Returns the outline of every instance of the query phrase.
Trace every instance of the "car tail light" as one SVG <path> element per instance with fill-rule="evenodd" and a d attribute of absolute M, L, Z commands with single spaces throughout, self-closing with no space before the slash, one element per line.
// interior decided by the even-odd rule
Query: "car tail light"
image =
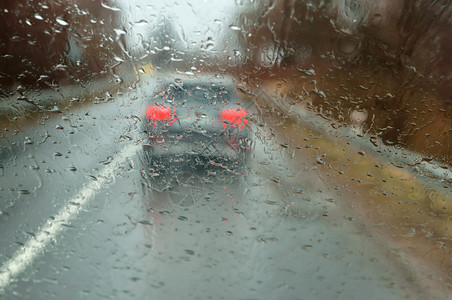
<path fill-rule="evenodd" d="M 223 127 L 232 127 L 238 129 L 236 130 L 240 130 L 242 129 L 248 124 L 248 120 L 246 119 L 247 115 L 247 111 L 246 110 L 241 108 L 242 107 L 239 107 L 235 108 L 225 109 L 221 112 L 220 116 L 220 120 L 221 120 L 223 124 Z"/>
<path fill-rule="evenodd" d="M 171 109 L 172 108 L 168 106 L 150 105 L 146 108 L 146 116 L 149 120 L 156 121 L 171 121 L 170 125 L 173 123 L 176 118 L 176 113 L 175 108 Z"/>

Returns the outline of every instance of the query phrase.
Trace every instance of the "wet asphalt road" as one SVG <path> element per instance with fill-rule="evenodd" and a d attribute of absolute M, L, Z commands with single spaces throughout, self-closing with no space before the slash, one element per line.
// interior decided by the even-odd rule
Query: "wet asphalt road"
<path fill-rule="evenodd" d="M 142 175 L 143 164 L 141 159 L 140 122 L 144 99 L 153 87 L 143 81 L 141 87 L 97 104 L 79 106 L 69 113 L 35 121 L 34 126 L 10 127 L 1 139 L 0 198 L 0 298 L 11 299 L 309 299 L 403 299 L 414 295 L 408 276 L 389 259 L 383 245 L 342 217 L 343 207 L 335 201 L 334 183 L 323 181 L 320 173 L 299 167 L 305 159 L 280 146 L 280 142 L 265 125 L 256 132 L 255 147 L 246 172 L 240 176 L 227 173 L 209 174 L 203 171 L 181 175 L 172 191 L 156 192 L 149 188 L 150 183 Z"/>

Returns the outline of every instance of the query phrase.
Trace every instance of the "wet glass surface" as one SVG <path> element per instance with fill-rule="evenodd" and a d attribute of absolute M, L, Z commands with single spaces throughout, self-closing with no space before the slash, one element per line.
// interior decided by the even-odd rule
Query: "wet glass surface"
<path fill-rule="evenodd" d="M 0 298 L 15 299 L 449 299 L 452 295 L 451 218 L 452 214 L 451 119 L 450 4 L 436 1 L 262 1 L 80 1 L 17 1 L 0 4 L 0 158 Z"/>

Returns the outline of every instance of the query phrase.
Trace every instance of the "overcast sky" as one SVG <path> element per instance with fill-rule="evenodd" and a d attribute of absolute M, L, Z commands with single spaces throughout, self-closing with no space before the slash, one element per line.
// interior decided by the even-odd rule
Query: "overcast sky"
<path fill-rule="evenodd" d="M 176 29 L 180 35 L 185 39 L 185 45 L 189 48 L 199 48 L 202 44 L 206 45 L 208 37 L 211 37 L 213 41 L 208 49 L 215 51 L 222 50 L 225 46 L 222 40 L 226 32 L 233 30 L 229 26 L 233 23 L 235 2 L 234 0 L 217 1 L 199 0 L 186 1 L 126 0 L 117 0 L 117 5 L 121 10 L 121 18 L 125 24 L 124 28 L 127 32 L 128 47 L 135 56 L 144 50 L 141 45 L 141 39 L 140 34 L 146 38 L 155 27 L 159 19 L 163 17 L 168 17 L 172 19 L 176 25 Z"/>

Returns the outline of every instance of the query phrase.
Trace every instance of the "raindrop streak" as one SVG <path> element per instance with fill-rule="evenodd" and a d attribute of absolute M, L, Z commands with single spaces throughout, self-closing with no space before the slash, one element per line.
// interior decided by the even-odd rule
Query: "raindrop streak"
<path fill-rule="evenodd" d="M 135 23 L 135 24 L 140 25 L 146 24 L 149 22 L 143 19 L 141 20 L 140 20 L 136 22 Z"/>
<path fill-rule="evenodd" d="M 189 249 L 185 249 L 185 253 L 189 255 L 194 255 L 195 253 L 195 251 Z"/>
<path fill-rule="evenodd" d="M 260 236 L 256 236 L 258 237 L 256 238 L 258 242 L 268 243 L 269 242 L 276 242 L 279 240 L 275 237 L 269 237 L 262 235 L 258 235 Z"/>
<path fill-rule="evenodd" d="M 149 225 L 147 226 L 154 225 L 152 223 L 147 220 L 140 220 L 139 223 L 145 225 Z"/>
<path fill-rule="evenodd" d="M 304 69 L 297 68 L 298 71 L 306 75 L 311 76 L 315 76 L 316 74 L 314 69 L 308 69 L 304 70 Z"/>
<path fill-rule="evenodd" d="M 102 2 L 101 1 L 101 6 L 104 8 L 114 11 L 121 11 L 121 9 L 119 8 L 109 6 Z"/>

